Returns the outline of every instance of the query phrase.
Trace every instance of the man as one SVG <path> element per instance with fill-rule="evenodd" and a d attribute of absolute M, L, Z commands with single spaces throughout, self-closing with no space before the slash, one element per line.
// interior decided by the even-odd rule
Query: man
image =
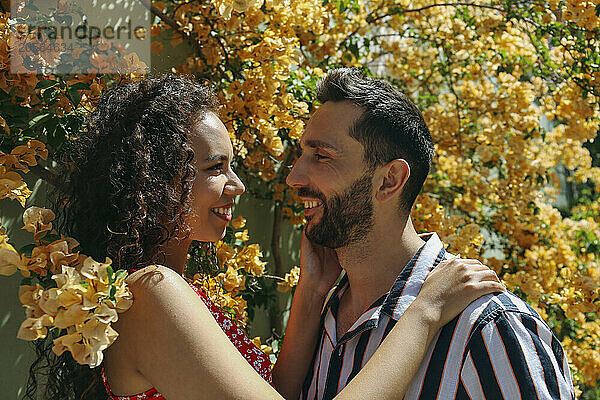
<path fill-rule="evenodd" d="M 322 104 L 310 119 L 300 143 L 303 152 L 287 178 L 288 185 L 296 188 L 305 203 L 306 235 L 311 244 L 303 243 L 303 256 L 325 260 L 318 269 L 304 270 L 294 298 L 286 340 L 282 352 L 283 364 L 290 368 L 292 353 L 297 371 L 305 376 L 300 399 L 331 399 L 351 380 L 366 363 L 419 292 L 428 272 L 448 256 L 436 233 L 418 235 L 412 225 L 410 212 L 428 174 L 433 154 L 432 139 L 421 113 L 406 97 L 384 81 L 367 78 L 357 69 L 335 69 L 318 86 L 317 98 Z M 405 399 L 574 399 L 569 369 L 562 348 L 545 323 L 533 309 L 510 292 L 480 297 L 440 331 L 430 348 L 406 394 Z M 316 350 L 311 354 L 285 349 L 290 343 L 315 343 Z M 326 294 L 338 275 L 340 266 L 345 273 L 321 310 Z M 273 379 L 285 388 L 280 367 L 276 366 Z M 290 388 L 296 383 L 292 373 L 285 372 Z M 290 389 L 287 394 L 296 398 L 297 393 Z M 315 264 L 301 261 L 302 267 Z"/>

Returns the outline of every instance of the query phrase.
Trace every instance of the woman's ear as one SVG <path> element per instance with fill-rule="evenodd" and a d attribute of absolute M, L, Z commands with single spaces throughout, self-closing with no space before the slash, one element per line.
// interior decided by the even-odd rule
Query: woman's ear
<path fill-rule="evenodd" d="M 403 189 L 410 175 L 410 167 L 407 161 L 403 159 L 394 159 L 382 167 L 382 174 L 379 187 L 376 190 L 375 198 L 379 201 L 384 202 L 393 197 L 397 193 Z"/>

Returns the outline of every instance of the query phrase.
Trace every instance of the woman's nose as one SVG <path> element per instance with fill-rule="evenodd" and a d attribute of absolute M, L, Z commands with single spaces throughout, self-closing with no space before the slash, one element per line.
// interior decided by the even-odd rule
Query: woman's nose
<path fill-rule="evenodd" d="M 231 176 L 230 174 L 229 180 L 226 186 L 226 190 L 228 195 L 237 196 L 243 194 L 245 191 L 245 186 L 235 172 L 231 171 Z"/>

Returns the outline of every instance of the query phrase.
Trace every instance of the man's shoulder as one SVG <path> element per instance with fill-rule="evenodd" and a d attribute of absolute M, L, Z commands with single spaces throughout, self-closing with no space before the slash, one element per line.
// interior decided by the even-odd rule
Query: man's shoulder
<path fill-rule="evenodd" d="M 538 313 L 528 304 L 512 292 L 507 292 L 491 294 L 483 296 L 473 302 L 459 315 L 457 327 L 463 330 L 468 330 L 468 335 L 470 336 L 492 323 L 504 323 L 511 327 L 517 324 L 522 324 L 524 320 L 535 321 L 538 326 L 545 330 L 550 331 L 550 329 Z"/>

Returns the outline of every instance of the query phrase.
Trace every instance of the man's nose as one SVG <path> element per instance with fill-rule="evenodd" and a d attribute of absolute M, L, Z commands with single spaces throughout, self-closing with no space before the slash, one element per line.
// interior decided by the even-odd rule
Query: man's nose
<path fill-rule="evenodd" d="M 298 187 L 307 186 L 308 183 L 307 176 L 303 161 L 302 156 L 298 159 L 297 159 L 287 177 L 286 178 L 286 183 L 291 187 Z"/>

